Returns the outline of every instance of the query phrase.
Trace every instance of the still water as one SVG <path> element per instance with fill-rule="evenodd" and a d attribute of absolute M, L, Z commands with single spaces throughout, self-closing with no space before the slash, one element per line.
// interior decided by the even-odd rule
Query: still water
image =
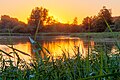
<path fill-rule="evenodd" d="M 37 41 L 44 47 L 49 50 L 50 54 L 48 55 L 55 57 L 53 58 L 58 58 L 64 55 L 62 54 L 65 53 L 68 55 L 68 52 L 70 57 L 71 57 L 78 53 L 78 52 L 84 57 L 85 57 L 88 50 L 88 44 L 90 45 L 90 49 L 94 49 L 95 46 L 103 44 L 107 45 L 110 49 L 110 50 L 114 52 L 115 51 L 114 40 L 108 38 L 102 39 L 91 39 L 89 42 L 87 38 L 82 39 L 82 38 L 75 37 L 63 36 L 42 36 L 38 38 L 37 37 Z M 6 45 L 10 46 L 13 45 L 13 47 L 28 54 L 32 56 L 34 55 L 34 53 L 32 49 L 32 46 L 30 42 L 28 37 L 21 37 L 23 36 L 19 37 L 16 36 L 12 37 L 0 37 L 0 49 L 8 53 L 13 52 L 12 49 L 8 48 Z M 30 57 L 29 57 L 20 53 L 19 52 L 19 56 L 26 61 L 30 60 L 32 58 Z M 5 53 L 4 56 L 6 57 Z"/>

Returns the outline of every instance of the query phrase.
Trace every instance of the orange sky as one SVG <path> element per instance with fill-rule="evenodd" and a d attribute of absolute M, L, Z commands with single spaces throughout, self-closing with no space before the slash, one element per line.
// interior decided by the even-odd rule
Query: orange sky
<path fill-rule="evenodd" d="M 43 7 L 48 9 L 49 10 L 49 14 L 55 17 L 55 19 L 59 20 L 61 22 L 65 23 L 69 22 L 71 23 L 73 21 L 74 17 L 78 17 L 79 23 L 81 23 L 81 22 L 86 16 L 90 16 L 97 15 L 97 14 L 101 8 L 105 5 L 108 8 L 112 9 L 112 14 L 115 15 L 120 15 L 120 0 L 0 0 L 0 15 L 5 15 L 3 14 L 10 15 L 12 17 L 17 18 L 21 21 L 23 21 L 27 23 L 27 18 L 29 18 L 31 11 L 33 8 L 43 6 Z"/>

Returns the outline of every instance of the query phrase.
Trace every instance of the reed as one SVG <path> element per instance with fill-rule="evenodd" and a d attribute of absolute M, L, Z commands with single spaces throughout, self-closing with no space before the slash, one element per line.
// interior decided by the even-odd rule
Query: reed
<path fill-rule="evenodd" d="M 45 51 L 48 49 L 45 49 L 41 46 L 37 47 L 38 51 L 34 52 L 36 53 L 35 57 L 31 60 L 31 63 L 28 63 L 20 59 L 16 52 L 14 51 L 18 50 L 11 47 L 8 47 L 12 49 L 13 49 L 13 53 L 15 53 L 17 57 L 17 65 L 14 65 L 14 61 L 12 61 L 13 56 L 11 56 L 11 54 L 4 51 L 0 50 L 1 56 L 0 54 L 0 61 L 1 65 L 0 72 L 0 79 L 3 80 L 14 80 L 12 79 L 19 80 L 57 80 L 99 80 L 103 79 L 106 80 L 119 80 L 120 78 L 120 54 L 107 53 L 108 51 L 106 52 L 107 48 L 105 44 L 104 46 L 94 47 L 96 48 L 91 51 L 92 52 L 88 51 L 90 55 L 85 58 L 82 58 L 78 52 L 75 56 L 71 57 L 70 57 L 66 54 L 69 52 L 63 51 L 63 57 L 62 57 L 59 59 L 54 59 L 54 58 L 50 56 L 45 54 L 43 58 L 40 54 L 45 53 Z M 1 55 L 3 54 L 4 54 L 8 56 L 8 58 L 6 59 Z M 25 53 L 21 52 L 19 53 L 26 55 Z M 39 43 L 37 43 L 33 45 L 39 45 Z M 50 54 L 48 51 L 46 52 Z M 41 49 L 38 49 L 39 48 Z M 118 51 L 119 53 L 119 50 Z"/>
<path fill-rule="evenodd" d="M 18 50 L 19 54 L 23 54 L 29 56 L 31 56 L 19 50 L 9 46 L 7 47 L 10 48 L 14 51 L 10 53 L 0 50 L 0 80 L 120 80 L 120 46 L 118 42 L 115 42 L 115 44 L 117 48 L 117 53 L 115 54 L 110 51 L 107 47 L 108 46 L 104 44 L 101 46 L 95 46 L 95 48 L 91 51 L 89 50 L 91 46 L 89 44 L 88 48 L 88 56 L 83 58 L 81 55 L 83 53 L 79 53 L 79 47 L 77 53 L 75 52 L 76 55 L 72 57 L 69 56 L 69 52 L 63 50 L 63 56 L 58 59 L 51 56 L 50 57 L 50 52 L 36 41 L 29 37 L 35 54 L 33 58 L 29 61 L 31 62 L 29 63 L 21 59 L 20 58 L 17 52 Z M 17 65 L 15 65 L 13 58 L 15 58 L 16 55 L 17 59 Z M 3 54 L 7 56 L 7 58 L 4 58 Z M 44 56 L 41 56 L 41 54 L 44 54 Z M 14 56 L 11 55 L 14 54 Z M 89 43 L 89 41 L 87 42 Z"/>

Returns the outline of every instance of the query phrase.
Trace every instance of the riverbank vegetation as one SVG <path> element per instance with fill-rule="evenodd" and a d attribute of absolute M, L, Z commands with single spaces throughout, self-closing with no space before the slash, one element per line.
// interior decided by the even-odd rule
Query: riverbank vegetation
<path fill-rule="evenodd" d="M 88 38 L 115 38 L 120 39 L 120 32 L 112 32 L 114 33 L 108 32 L 90 32 L 89 34 L 87 33 L 61 33 L 57 32 L 59 33 L 56 32 L 54 33 L 38 33 L 37 35 L 38 37 L 43 36 L 66 36 L 75 37 L 86 38 L 90 37 Z M 5 36 L 7 37 L 8 35 L 9 37 L 16 36 L 24 36 L 28 37 L 29 36 L 33 36 L 29 33 L 24 34 L 26 33 L 0 33 L 0 36 L 6 37 Z"/>
<path fill-rule="evenodd" d="M 108 46 L 103 43 L 101 46 L 95 46 L 93 49 L 89 44 L 88 46 L 88 51 L 86 56 L 83 56 L 83 54 L 79 52 L 79 46 L 76 47 L 78 47 L 77 51 L 74 51 L 75 56 L 69 56 L 69 52 L 63 50 L 63 56 L 59 57 L 60 58 L 55 58 L 50 55 L 51 54 L 46 48 L 42 47 L 39 43 L 35 41 L 30 38 L 32 40 L 30 40 L 33 47 L 34 53 L 34 57 L 33 55 L 32 58 L 29 62 L 27 62 L 20 58 L 19 54 L 23 54 L 29 56 L 27 57 L 31 56 L 27 54 L 18 50 L 13 47 L 8 46 L 9 49 L 10 47 L 13 51 L 9 53 L 5 51 L 1 50 L 0 51 L 0 79 L 3 80 L 44 80 L 85 80 L 102 80 L 100 79 L 109 80 L 119 80 L 120 78 L 120 47 L 119 43 L 117 46 L 115 43 L 116 49 L 116 51 L 112 52 L 111 51 Z M 35 47 L 34 46 L 38 45 L 39 46 Z M 89 41 L 88 40 L 88 45 L 89 43 Z M 44 54 L 44 56 L 41 55 Z M 6 56 L 8 57 L 5 57 Z"/>
<path fill-rule="evenodd" d="M 102 45 L 98 46 L 98 45 L 93 48 L 90 44 L 90 39 L 93 38 L 102 38 L 106 37 L 111 38 L 118 38 L 120 37 L 119 32 L 113 33 L 114 30 L 112 30 L 111 26 L 108 26 L 116 23 L 111 19 L 113 19 L 109 10 L 104 7 L 100 11 L 100 12 L 97 16 L 90 18 L 92 17 L 87 17 L 83 20 L 83 24 L 79 25 L 77 23 L 77 18 L 74 19 L 73 24 L 64 24 L 57 22 L 53 20 L 55 22 L 50 22 L 48 25 L 46 20 L 51 21 L 51 19 L 51 17 L 48 17 L 48 13 L 47 9 L 43 8 L 35 7 L 37 8 L 33 9 L 29 19 L 28 24 L 24 24 L 23 22 L 20 22 L 16 19 L 5 15 L 1 17 L 0 26 L 1 30 L 1 34 L 0 35 L 7 36 L 12 36 L 10 35 L 17 36 L 24 36 L 22 35 L 25 33 L 29 33 L 24 35 L 28 36 L 30 35 L 34 35 L 34 39 L 33 40 L 30 36 L 29 39 L 31 43 L 33 52 L 32 56 L 24 52 L 17 49 L 15 49 L 13 45 L 5 45 L 9 48 L 13 50 L 9 53 L 0 49 L 0 80 L 120 80 L 120 46 L 119 42 L 115 41 L 114 45 L 116 49 L 112 52 L 110 47 L 106 45 L 107 44 L 101 43 Z M 80 53 L 79 48 L 80 46 L 75 45 L 76 49 L 75 51 L 73 48 L 74 56 L 70 56 L 68 51 L 60 50 L 63 52 L 63 56 L 62 56 L 58 58 L 54 58 L 49 51 L 38 42 L 36 41 L 37 35 L 41 35 L 43 34 L 38 32 L 45 32 L 43 35 L 57 35 L 61 33 L 59 32 L 65 32 L 60 34 L 64 34 L 65 35 L 66 34 L 71 36 L 84 37 L 87 39 L 87 43 L 88 43 L 86 56 L 83 56 L 83 53 Z M 27 62 L 20 58 L 19 54 L 27 55 L 28 56 L 32 58 L 29 62 Z M 87 33 L 78 33 L 70 34 L 74 32 L 89 32 Z M 117 27 L 116 29 L 115 27 L 115 31 L 119 31 L 119 27 Z M 103 32 L 101 33 L 90 33 L 92 32 Z M 59 33 L 53 34 L 51 32 L 57 32 Z M 51 33 L 45 33 L 49 31 Z M 18 34 L 22 32 L 23 34 Z M 106 32 L 109 31 L 111 32 Z"/>

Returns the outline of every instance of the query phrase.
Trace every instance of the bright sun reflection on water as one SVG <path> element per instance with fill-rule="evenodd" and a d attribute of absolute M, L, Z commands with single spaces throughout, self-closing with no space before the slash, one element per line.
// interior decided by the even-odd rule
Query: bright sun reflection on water
<path fill-rule="evenodd" d="M 31 55 L 31 44 L 29 42 L 26 42 L 26 43 L 19 43 L 13 46 L 15 49 L 18 49 L 18 50 L 22 51 L 28 54 Z M 14 52 L 13 54 L 11 52 L 13 52 L 13 50 L 7 47 L 7 46 L 11 46 L 11 45 L 7 45 L 7 46 L 6 45 L 0 45 L 0 49 L 11 55 L 11 56 L 14 56 L 14 58 L 12 58 L 12 60 L 16 61 L 15 59 L 17 59 L 17 57 L 15 56 Z M 16 51 L 21 59 L 25 60 L 24 60 L 29 62 L 30 61 L 31 57 L 29 57 L 30 56 L 25 55 Z M 4 54 L 2 55 L 4 56 L 4 59 L 9 59 L 9 57 Z M 11 54 L 10 53 L 11 53 Z"/>
<path fill-rule="evenodd" d="M 48 39 L 48 37 L 44 39 L 41 38 L 41 40 L 39 40 L 40 44 L 44 47 L 49 50 L 50 54 L 50 56 L 54 57 L 55 58 L 59 58 L 63 56 L 63 53 L 66 53 L 66 56 L 72 57 L 76 54 L 81 53 L 79 54 L 83 57 L 87 57 L 86 56 L 88 52 L 88 42 L 87 42 L 82 39 L 75 37 L 69 37 L 61 36 L 59 37 L 51 37 L 53 38 L 49 37 Z M 14 43 L 14 48 L 15 48 L 24 52 L 30 55 L 30 56 L 34 56 L 34 54 L 32 50 L 32 46 L 29 41 L 27 41 L 23 42 L 24 40 L 24 38 L 22 42 L 21 41 L 18 41 L 15 45 Z M 0 47 L 0 49 L 8 53 L 12 52 L 12 49 L 8 48 L 6 45 L 6 44 L 1 44 Z M 28 61 L 32 58 L 30 57 L 29 57 L 23 54 L 19 53 L 18 53 L 20 57 L 26 61 Z M 95 42 L 94 41 L 90 41 L 89 43 L 90 47 L 90 49 L 93 49 L 95 45 Z M 7 44 L 8 45 L 10 46 L 11 45 Z M 3 43 L 2 41 L 1 43 Z"/>
<path fill-rule="evenodd" d="M 69 53 L 70 58 L 71 57 L 75 55 L 76 52 L 77 54 L 77 48 L 78 46 L 81 54 L 85 54 L 85 50 L 83 41 L 79 39 L 75 40 L 69 39 L 65 40 L 59 40 L 47 42 L 46 44 L 44 41 L 42 45 L 48 49 L 50 51 L 51 55 L 51 56 L 55 57 L 59 57 L 63 56 L 63 52 L 64 53 Z M 69 54 L 65 54 L 67 55 Z"/>
<path fill-rule="evenodd" d="M 49 50 L 50 54 L 50 56 L 55 57 L 53 58 L 58 58 L 63 56 L 63 53 L 66 53 L 67 58 L 68 57 L 68 53 L 70 58 L 71 57 L 78 53 L 79 53 L 83 56 L 85 57 L 86 56 L 86 52 L 87 46 L 84 46 L 84 44 L 83 40 L 79 39 L 81 38 L 73 37 L 75 38 L 60 36 L 62 37 L 56 37 L 52 40 L 46 40 L 40 41 L 41 45 Z M 32 52 L 32 48 L 30 47 L 32 47 L 29 41 L 25 43 L 18 42 L 20 43 L 14 45 L 14 48 L 18 49 L 22 51 L 31 55 L 32 56 L 35 54 Z M 0 48 L 5 51 L 8 52 L 12 52 L 12 49 L 11 49 L 4 45 L 0 45 Z M 21 58 L 26 60 L 26 61 L 30 60 L 30 57 L 27 56 L 20 53 L 19 54 L 19 55 Z M 91 45 L 94 46 L 94 41 L 91 41 Z"/>

